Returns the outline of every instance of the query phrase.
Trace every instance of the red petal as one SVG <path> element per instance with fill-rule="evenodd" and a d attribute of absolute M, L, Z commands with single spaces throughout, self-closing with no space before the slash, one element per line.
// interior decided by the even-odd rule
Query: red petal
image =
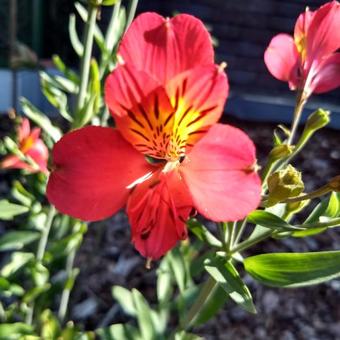
<path fill-rule="evenodd" d="M 29 171 L 31 171 L 33 170 L 31 166 L 24 162 L 20 160 L 17 156 L 14 155 L 10 155 L 6 157 L 0 162 L 0 168 L 3 169 L 25 169 Z"/>
<path fill-rule="evenodd" d="M 155 13 L 144 13 L 135 19 L 124 36 L 119 49 L 119 53 L 126 63 L 135 65 L 137 68 L 153 75 L 164 84 L 171 78 L 180 73 L 195 66 L 213 63 L 214 54 L 210 36 L 201 21 L 192 16 L 184 14 L 178 15 L 171 19 L 166 19 Z"/>
<path fill-rule="evenodd" d="M 47 195 L 50 202 L 63 213 L 85 220 L 99 220 L 110 216 L 124 206 L 129 192 L 127 186 L 150 171 L 144 157 L 128 144 L 115 129 L 89 126 L 66 134 L 55 146 L 53 150 L 53 158 L 56 169 L 52 172 L 48 182 Z"/>
<path fill-rule="evenodd" d="M 305 43 L 307 33 L 310 25 L 314 16 L 315 12 L 311 12 L 308 8 L 304 13 L 300 14 L 296 22 L 294 32 L 294 39 L 296 42 L 300 42 Z"/>
<path fill-rule="evenodd" d="M 177 241 L 187 237 L 187 232 L 185 223 L 191 210 L 192 205 L 191 200 L 183 180 L 179 177 L 177 172 L 172 172 L 165 174 L 161 174 L 152 178 L 137 186 L 132 193 L 128 201 L 127 211 L 132 229 L 132 241 L 137 249 L 143 256 L 154 259 L 159 258 L 176 245 Z"/>
<path fill-rule="evenodd" d="M 180 140 L 186 141 L 186 144 L 192 145 L 203 136 L 210 126 L 218 121 L 222 114 L 223 110 L 229 90 L 229 86 L 227 77 L 224 71 L 215 65 L 210 65 L 206 66 L 200 66 L 181 74 L 172 79 L 167 85 L 167 92 L 171 102 L 176 111 L 173 130 L 178 132 Z"/>
<path fill-rule="evenodd" d="M 128 110 L 132 110 L 135 106 L 149 96 L 155 90 L 160 87 L 160 83 L 143 71 L 138 71 L 134 66 L 125 64 L 117 67 L 107 78 L 105 84 L 105 101 L 114 117 L 121 117 L 126 115 Z"/>
<path fill-rule="evenodd" d="M 290 81 L 292 85 L 297 86 L 297 72 L 298 62 L 299 58 L 295 43 L 292 37 L 286 34 L 279 34 L 273 38 L 265 52 L 264 57 L 265 63 L 268 69 L 273 76 L 278 79 L 282 81 Z"/>
<path fill-rule="evenodd" d="M 327 56 L 340 48 L 340 5 L 338 1 L 332 1 L 322 6 L 315 12 L 307 34 L 307 52 L 308 64 L 310 65 L 317 59 Z"/>
<path fill-rule="evenodd" d="M 336 53 L 325 60 L 321 63 L 315 77 L 312 82 L 312 86 L 315 93 L 322 93 L 330 91 L 340 86 L 340 53 Z"/>
<path fill-rule="evenodd" d="M 253 169 L 256 161 L 254 144 L 245 133 L 238 129 L 227 125 L 216 124 L 209 131 L 195 146 L 182 164 L 181 168 L 181 172 L 192 196 L 195 208 L 204 216 L 209 219 L 216 221 L 232 221 L 239 220 L 245 217 L 259 205 L 261 193 L 261 184 L 259 176 Z"/>
<path fill-rule="evenodd" d="M 30 132 L 30 124 L 28 119 L 27 118 L 23 118 L 21 123 L 18 127 L 17 129 L 18 141 L 19 143 L 23 141 L 23 139 L 29 136 Z"/>

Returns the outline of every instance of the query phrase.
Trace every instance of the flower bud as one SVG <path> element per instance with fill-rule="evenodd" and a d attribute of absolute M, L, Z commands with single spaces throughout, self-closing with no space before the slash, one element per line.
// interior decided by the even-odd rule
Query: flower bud
<path fill-rule="evenodd" d="M 271 175 L 268 179 L 268 189 L 269 193 L 268 202 L 268 206 L 271 206 L 288 198 L 298 196 L 304 189 L 304 184 L 302 180 L 301 172 L 297 171 L 292 165 L 288 165 L 286 169 L 278 171 Z"/>
<path fill-rule="evenodd" d="M 311 131 L 315 131 L 322 128 L 327 125 L 330 121 L 330 111 L 327 111 L 322 109 L 318 109 L 309 116 L 306 123 L 305 130 Z"/>
<path fill-rule="evenodd" d="M 291 155 L 293 151 L 294 147 L 290 145 L 285 144 L 281 144 L 274 147 L 271 151 L 269 155 L 269 157 L 272 161 L 276 161 L 287 157 Z"/>

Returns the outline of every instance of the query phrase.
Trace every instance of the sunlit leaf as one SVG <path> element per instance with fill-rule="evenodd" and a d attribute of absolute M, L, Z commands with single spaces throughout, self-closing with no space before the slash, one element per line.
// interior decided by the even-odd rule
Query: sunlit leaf
<path fill-rule="evenodd" d="M 26 264 L 34 258 L 34 254 L 26 252 L 16 252 L 12 253 L 10 258 L 8 262 L 4 265 L 1 271 L 1 276 L 5 277 L 6 278 L 14 274 Z"/>
<path fill-rule="evenodd" d="M 9 231 L 5 233 L 1 238 L 0 236 L 0 251 L 14 250 L 18 250 L 22 249 L 25 245 L 30 243 L 38 239 L 40 235 L 40 233 L 35 231 L 21 230 L 23 231 Z"/>
<path fill-rule="evenodd" d="M 252 300 L 252 297 L 249 290 L 240 277 L 236 269 L 231 262 L 221 258 L 216 258 L 212 259 L 207 259 L 205 266 L 206 271 L 210 274 L 213 279 L 221 286 L 230 297 L 233 301 L 246 310 L 251 313 L 256 313 L 256 310 Z"/>
<path fill-rule="evenodd" d="M 324 282 L 340 276 L 340 251 L 328 251 L 324 252 L 296 253 L 275 253 L 258 255 L 246 258 L 244 261 L 245 268 L 249 274 L 262 283 L 270 286 L 283 287 L 289 288 L 306 286 Z"/>
<path fill-rule="evenodd" d="M 5 200 L 0 200 L 0 219 L 5 220 L 12 220 L 15 216 L 20 215 L 27 212 L 29 210 L 28 207 L 12 203 L 7 200 L 3 199 Z"/>

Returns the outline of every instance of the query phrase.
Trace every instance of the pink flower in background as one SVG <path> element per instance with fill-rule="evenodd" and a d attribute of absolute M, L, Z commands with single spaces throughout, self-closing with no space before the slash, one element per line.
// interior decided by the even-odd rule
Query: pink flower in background
<path fill-rule="evenodd" d="M 40 128 L 36 128 L 30 129 L 30 124 L 28 119 L 24 118 L 21 124 L 17 130 L 17 137 L 18 147 L 20 151 L 25 157 L 29 157 L 32 162 L 24 159 L 17 155 L 9 155 L 4 158 L 0 163 L 0 168 L 7 169 L 24 169 L 31 173 L 40 172 L 48 173 L 47 167 L 48 155 L 48 150 L 41 138 L 39 138 L 41 132 Z"/>
<path fill-rule="evenodd" d="M 306 11 L 299 16 L 295 25 L 294 37 L 287 34 L 278 34 L 271 41 L 265 52 L 264 58 L 267 68 L 274 77 L 280 80 L 288 82 L 291 89 L 303 91 L 306 98 L 313 93 L 323 93 L 334 89 L 340 86 L 340 53 L 336 51 L 340 48 L 340 5 L 338 1 L 332 1 L 311 12 L 307 7 Z"/>

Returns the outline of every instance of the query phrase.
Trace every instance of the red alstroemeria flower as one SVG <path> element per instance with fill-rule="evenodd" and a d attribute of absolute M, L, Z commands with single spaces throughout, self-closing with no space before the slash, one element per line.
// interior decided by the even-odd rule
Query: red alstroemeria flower
<path fill-rule="evenodd" d="M 132 229 L 132 241 L 139 252 L 146 257 L 156 259 L 175 246 L 176 242 L 187 237 L 185 222 L 194 209 L 209 219 L 216 221 L 229 221 L 241 219 L 258 206 L 260 198 L 260 181 L 255 169 L 256 160 L 254 144 L 242 131 L 227 125 L 215 124 L 221 115 L 228 92 L 228 82 L 222 68 L 215 65 L 210 36 L 200 21 L 190 15 L 179 15 L 170 20 L 153 13 L 144 13 L 134 21 L 123 38 L 119 50 L 121 63 L 107 78 L 105 89 L 106 102 L 117 124 L 117 129 L 90 126 L 68 133 L 54 146 L 53 155 L 55 168 L 50 177 L 47 190 L 48 199 L 62 212 L 84 220 L 100 220 L 113 214 L 126 205 L 127 212 Z"/>
<path fill-rule="evenodd" d="M 340 48 L 340 3 L 337 1 L 332 1 L 322 6 L 317 10 L 313 12 L 307 8 L 305 12 L 300 15 L 296 23 L 294 33 L 294 38 L 286 34 L 280 34 L 274 37 L 265 52 L 264 58 L 267 68 L 273 76 L 280 80 L 288 82 L 291 89 L 293 90 L 297 89 L 303 91 L 307 98 L 312 93 L 323 93 L 334 89 L 340 86 L 340 53 L 335 52 Z"/>
<path fill-rule="evenodd" d="M 4 158 L 0 163 L 0 168 L 7 169 L 13 168 L 20 169 L 24 169 L 31 173 L 39 172 L 48 173 L 47 167 L 48 155 L 48 150 L 46 146 L 41 138 L 39 138 L 41 132 L 40 128 L 36 128 L 30 129 L 30 124 L 28 119 L 24 118 L 21 123 L 17 130 L 17 135 L 18 147 L 21 152 L 24 156 L 29 157 L 32 162 L 27 161 L 23 159 L 16 155 L 10 155 Z"/>

